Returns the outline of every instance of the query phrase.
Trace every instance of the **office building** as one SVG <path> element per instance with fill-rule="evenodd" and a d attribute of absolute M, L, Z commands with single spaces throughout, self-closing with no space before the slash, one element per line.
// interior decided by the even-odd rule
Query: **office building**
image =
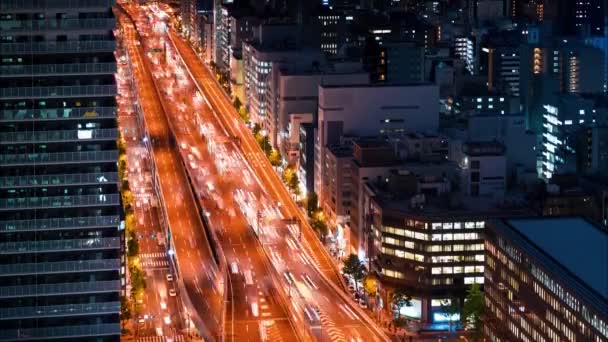
<path fill-rule="evenodd" d="M 299 148 L 298 171 L 298 177 L 303 189 L 305 189 L 307 193 L 314 192 L 314 127 L 313 123 L 305 123 L 300 125 L 299 134 Z"/>
<path fill-rule="evenodd" d="M 270 136 L 271 143 L 278 146 L 283 156 L 289 156 L 288 160 L 296 157 L 298 140 L 297 135 L 298 129 L 292 124 L 294 115 L 299 117 L 301 113 L 316 113 L 318 105 L 318 88 L 320 84 L 329 85 L 369 84 L 369 74 L 362 71 L 360 64 L 342 66 L 338 63 L 328 64 L 316 64 L 305 61 L 303 63 L 287 63 L 283 64 L 275 63 L 268 77 L 268 89 L 265 95 L 267 106 L 267 118 L 265 126 Z M 316 118 L 315 114 L 310 122 Z"/>
<path fill-rule="evenodd" d="M 267 131 L 272 127 L 277 127 L 276 118 L 267 115 L 269 103 L 267 94 L 270 88 L 271 77 L 269 77 L 273 66 L 288 65 L 322 65 L 326 57 L 320 50 L 308 48 L 300 39 L 301 35 L 298 25 L 278 23 L 276 24 L 262 24 L 257 27 L 251 41 L 243 42 L 243 75 L 244 103 L 250 113 L 252 122 L 258 123 Z M 276 136 L 276 132 L 272 135 Z"/>
<path fill-rule="evenodd" d="M 37 1 L 8 0 L 0 3 L 0 175 L 0 340 L 120 341 L 120 299 L 124 268 L 121 197 L 118 190 L 117 160 L 116 83 L 115 41 L 112 33 L 116 25 L 111 8 L 115 1 L 104 0 L 70 1 L 41 0 Z"/>
<path fill-rule="evenodd" d="M 330 9 L 327 7 L 322 7 L 319 14 L 317 14 L 317 18 L 316 25 L 318 26 L 320 33 L 320 49 L 330 55 L 336 55 L 345 42 L 346 37 L 345 33 L 346 27 L 345 16 L 343 12 Z"/>
<path fill-rule="evenodd" d="M 413 85 L 377 85 L 319 86 L 318 115 L 318 126 L 316 130 L 315 153 L 315 190 L 319 196 L 319 201 L 322 202 L 323 187 L 320 176 L 324 174 L 325 147 L 338 144 L 342 136 L 380 136 L 389 137 L 411 132 L 437 132 L 439 116 L 437 109 L 438 100 L 438 90 L 435 85 L 427 84 L 415 84 Z"/>
<path fill-rule="evenodd" d="M 473 75 L 477 75 L 477 63 L 476 59 L 477 57 L 476 38 L 473 36 L 458 36 L 454 38 L 454 55 L 465 62 L 465 67 L 469 74 Z"/>
<path fill-rule="evenodd" d="M 542 124 L 543 106 L 554 93 L 576 93 L 580 94 L 593 93 L 603 93 L 604 89 L 605 77 L 603 67 L 606 58 L 600 49 L 574 41 L 549 39 L 543 35 L 542 31 L 530 28 L 528 35 L 528 43 L 524 44 L 521 49 L 520 80 L 520 96 L 523 109 L 527 116 L 528 127 L 537 134 L 542 134 Z"/>
<path fill-rule="evenodd" d="M 401 314 L 407 318 L 426 323 L 446 324 L 450 321 L 460 321 L 460 315 L 448 315 L 442 303 L 456 299 L 462 305 L 468 286 L 484 283 L 484 232 L 487 221 L 492 218 L 518 216 L 529 211 L 524 208 L 500 208 L 501 203 L 486 199 L 463 196 L 454 190 L 450 163 L 445 161 L 442 170 L 437 170 L 438 163 L 404 165 L 401 169 L 379 180 L 369 180 L 366 184 L 364 194 L 364 231 L 368 231 L 367 252 L 359 254 L 367 258 L 371 271 L 378 274 L 385 288 L 403 288 L 412 296 L 411 305 L 400 308 Z"/>
<path fill-rule="evenodd" d="M 346 141 L 341 144 L 326 147 L 325 174 L 321 175 L 324 183 L 323 192 L 320 197 L 324 199 L 320 204 L 326 215 L 331 228 L 339 224 L 343 225 L 347 222 L 350 216 L 351 198 L 353 184 L 352 179 L 352 144 Z"/>
<path fill-rule="evenodd" d="M 555 98 L 544 105 L 542 139 L 540 149 L 541 154 L 538 169 L 539 177 L 549 181 L 555 174 L 577 173 L 606 173 L 605 168 L 608 155 L 605 148 L 608 123 L 606 117 L 608 110 L 608 104 L 602 96 L 595 96 L 570 94 Z"/>
<path fill-rule="evenodd" d="M 562 217 L 558 218 L 542 218 L 498 220 L 487 224 L 485 243 L 485 272 L 484 289 L 486 306 L 484 316 L 484 337 L 489 341 L 604 341 L 608 339 L 608 273 L 604 271 L 608 268 L 608 231 L 580 217 Z"/>
<path fill-rule="evenodd" d="M 481 43 L 481 49 L 479 57 L 479 74 L 487 77 L 487 85 L 489 89 L 495 89 L 511 96 L 518 97 L 520 93 L 520 52 L 521 34 L 519 30 L 512 30 L 514 31 L 501 32 L 488 36 L 486 40 Z"/>

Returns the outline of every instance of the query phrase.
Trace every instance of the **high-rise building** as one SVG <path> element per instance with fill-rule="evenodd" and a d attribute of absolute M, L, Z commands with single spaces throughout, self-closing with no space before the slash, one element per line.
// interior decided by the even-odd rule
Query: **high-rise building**
<path fill-rule="evenodd" d="M 538 168 L 539 177 L 549 181 L 554 175 L 569 173 L 606 173 L 605 168 L 608 157 L 605 146 L 606 142 L 606 134 L 608 106 L 603 96 L 579 95 L 570 94 L 557 97 L 552 101 L 548 101 L 543 107 L 543 115 L 542 142 L 539 147 L 540 157 Z"/>
<path fill-rule="evenodd" d="M 592 93 L 600 93 L 604 92 L 605 77 L 603 68 L 605 59 L 603 52 L 598 48 L 574 41 L 563 39 L 547 39 L 536 29 L 530 28 L 528 36 L 528 43 L 522 46 L 520 53 L 521 58 L 520 62 L 519 75 L 520 84 L 519 88 L 521 103 L 526 114 L 529 128 L 538 134 L 542 132 L 542 125 L 543 106 L 549 97 L 556 93 L 566 94 L 571 93 L 581 94 Z"/>
<path fill-rule="evenodd" d="M 121 234 L 122 222 L 121 196 L 118 192 L 116 103 L 114 19 L 111 8 L 115 2 L 111 0 L 64 1 L 49 0 L 6 0 L 0 2 L 0 299 L 0 340 L 120 341 L 120 323 L 121 268 L 123 239 Z"/>

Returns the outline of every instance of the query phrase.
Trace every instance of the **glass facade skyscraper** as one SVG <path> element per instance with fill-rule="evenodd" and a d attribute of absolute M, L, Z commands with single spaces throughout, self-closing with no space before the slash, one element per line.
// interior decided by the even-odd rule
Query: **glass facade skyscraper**
<path fill-rule="evenodd" d="M 0 340 L 118 341 L 120 337 L 119 313 L 120 307 L 122 252 L 122 211 L 119 190 L 116 107 L 114 18 L 112 12 L 113 0 L 1 0 L 0 5 Z"/>

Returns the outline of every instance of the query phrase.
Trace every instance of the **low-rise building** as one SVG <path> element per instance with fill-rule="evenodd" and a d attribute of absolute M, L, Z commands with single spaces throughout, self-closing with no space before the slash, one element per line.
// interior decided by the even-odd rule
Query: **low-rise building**
<path fill-rule="evenodd" d="M 460 169 L 462 190 L 466 195 L 474 197 L 483 196 L 490 196 L 496 198 L 503 198 L 506 191 L 507 170 L 506 165 L 505 146 L 496 141 L 486 141 L 482 142 L 466 142 L 460 146 L 461 148 L 454 151 L 454 155 L 449 158 L 458 163 Z"/>

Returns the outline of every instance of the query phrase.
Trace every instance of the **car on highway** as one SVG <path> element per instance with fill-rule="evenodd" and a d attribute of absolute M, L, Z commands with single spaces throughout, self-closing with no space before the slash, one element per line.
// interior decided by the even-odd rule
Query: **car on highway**
<path fill-rule="evenodd" d="M 233 274 L 237 274 L 239 273 L 238 264 L 236 262 L 232 262 L 230 266 L 231 270 L 231 271 Z"/>
<path fill-rule="evenodd" d="M 160 306 L 162 310 L 166 310 L 167 309 L 167 305 L 165 301 L 161 301 L 160 304 Z"/>
<path fill-rule="evenodd" d="M 173 277 L 172 274 L 168 273 L 166 275 L 166 280 L 169 282 L 173 281 Z"/>
<path fill-rule="evenodd" d="M 169 315 L 165 315 L 167 316 L 164 316 L 163 320 L 166 325 L 170 325 L 171 323 L 171 319 Z"/>
<path fill-rule="evenodd" d="M 361 308 L 366 309 L 367 307 L 367 305 L 364 299 L 363 298 L 359 298 L 358 303 Z"/>
<path fill-rule="evenodd" d="M 175 288 L 174 290 L 173 288 L 169 290 L 169 294 L 171 297 L 175 297 L 176 295 L 176 293 Z"/>
<path fill-rule="evenodd" d="M 255 301 L 251 303 L 251 311 L 254 317 L 258 317 L 259 315 L 259 307 L 257 301 Z"/>

